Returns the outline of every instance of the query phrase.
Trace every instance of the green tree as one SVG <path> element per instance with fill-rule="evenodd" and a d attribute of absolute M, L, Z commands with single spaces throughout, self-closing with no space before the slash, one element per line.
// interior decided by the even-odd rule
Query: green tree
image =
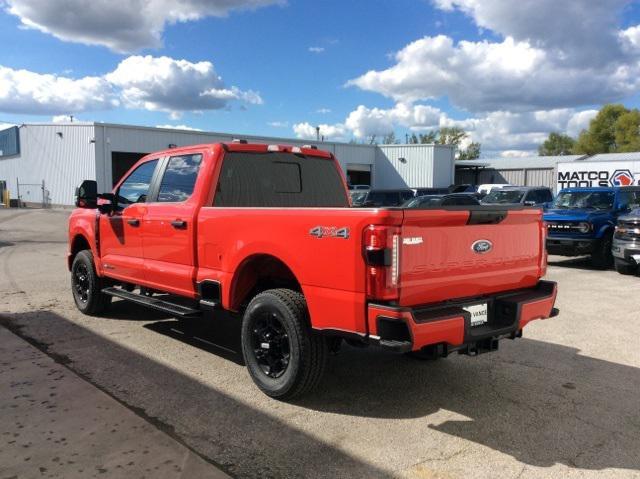
<path fill-rule="evenodd" d="M 438 133 L 438 138 L 437 142 L 438 144 L 459 146 L 460 144 L 468 135 L 462 128 L 456 127 L 441 127 Z"/>
<path fill-rule="evenodd" d="M 568 135 L 556 132 L 552 132 L 545 141 L 538 149 L 538 154 L 541 156 L 549 156 L 566 155 L 571 154 L 574 149 L 576 141 Z"/>
<path fill-rule="evenodd" d="M 582 131 L 577 140 L 574 151 L 581 154 L 586 154 L 609 153 L 618 151 L 618 145 L 616 137 L 616 125 L 619 119 L 630 111 L 620 104 L 608 104 L 601 109 L 595 118 L 591 120 L 590 124 L 588 129 Z M 626 141 L 630 141 L 629 137 Z"/>
<path fill-rule="evenodd" d="M 392 131 L 383 137 L 382 145 L 383 144 L 396 144 L 397 142 L 396 137 L 394 132 Z"/>
<path fill-rule="evenodd" d="M 621 152 L 631 152 L 640 151 L 640 112 L 635 109 L 623 114 L 618 118 L 615 124 L 615 137 L 616 151 Z"/>
<path fill-rule="evenodd" d="M 459 149 L 458 160 L 472 160 L 480 158 L 481 148 L 481 144 L 477 142 L 471 142 L 466 149 L 460 150 Z"/>

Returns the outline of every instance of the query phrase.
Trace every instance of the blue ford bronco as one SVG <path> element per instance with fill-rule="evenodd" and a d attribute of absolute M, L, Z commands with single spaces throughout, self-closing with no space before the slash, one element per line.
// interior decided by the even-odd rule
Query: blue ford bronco
<path fill-rule="evenodd" d="M 591 255 L 592 266 L 603 269 L 610 267 L 614 261 L 611 250 L 614 232 L 618 217 L 630 211 L 631 207 L 637 202 L 639 187 L 598 187 L 596 188 L 568 188 L 560 191 L 551 206 L 544 214 L 544 219 L 548 226 L 547 249 L 549 254 L 568 256 Z"/>

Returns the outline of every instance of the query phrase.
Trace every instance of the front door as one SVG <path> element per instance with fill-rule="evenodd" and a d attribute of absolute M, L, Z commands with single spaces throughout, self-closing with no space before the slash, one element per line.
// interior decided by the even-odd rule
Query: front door
<path fill-rule="evenodd" d="M 157 197 L 147 204 L 143 227 L 143 244 L 147 284 L 165 291 L 193 297 L 196 291 L 195 280 L 196 267 L 195 262 L 195 222 L 197 210 L 197 201 L 192 197 L 202 159 L 202 153 L 190 153 L 169 157 L 158 187 Z"/>
<path fill-rule="evenodd" d="M 152 181 L 158 165 L 158 158 L 141 164 L 126 177 L 116 192 L 117 204 L 114 211 L 111 215 L 101 214 L 100 219 L 100 254 L 104 271 L 109 276 L 136 284 L 144 282 L 143 251 L 141 230 L 143 226 L 143 220 L 147 207 L 146 201 Z"/>

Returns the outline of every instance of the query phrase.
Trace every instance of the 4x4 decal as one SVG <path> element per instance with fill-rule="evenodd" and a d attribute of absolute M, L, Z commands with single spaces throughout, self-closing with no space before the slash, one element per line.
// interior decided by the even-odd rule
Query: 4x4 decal
<path fill-rule="evenodd" d="M 320 238 L 331 237 L 337 238 L 348 239 L 350 235 L 350 231 L 348 227 L 322 226 L 316 226 L 309 231 L 310 235 L 320 239 Z"/>

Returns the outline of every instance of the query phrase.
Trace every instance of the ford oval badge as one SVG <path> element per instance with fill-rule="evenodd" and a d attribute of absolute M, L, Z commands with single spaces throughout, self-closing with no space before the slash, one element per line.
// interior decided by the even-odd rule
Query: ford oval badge
<path fill-rule="evenodd" d="M 471 248 L 475 253 L 480 254 L 484 254 L 489 252 L 492 250 L 493 246 L 492 242 L 488 240 L 477 240 L 479 241 L 475 241 L 472 245 Z"/>

